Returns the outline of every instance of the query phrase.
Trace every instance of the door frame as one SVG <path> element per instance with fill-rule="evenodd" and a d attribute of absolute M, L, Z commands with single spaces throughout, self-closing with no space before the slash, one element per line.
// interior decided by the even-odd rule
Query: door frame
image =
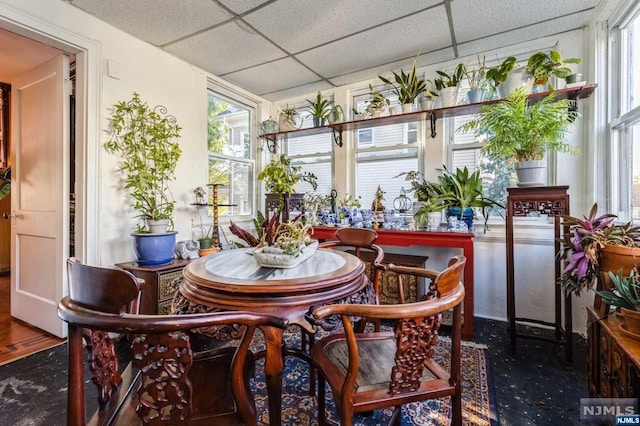
<path fill-rule="evenodd" d="M 87 263 L 99 265 L 99 235 L 98 230 L 99 210 L 98 206 L 99 182 L 99 143 L 90 144 L 89 141 L 100 141 L 100 104 L 101 100 L 99 83 L 102 77 L 101 60 L 101 45 L 96 41 L 83 37 L 64 28 L 43 20 L 20 9 L 0 3 L 0 27 L 28 38 L 51 46 L 76 56 L 76 75 L 75 102 L 76 106 L 75 175 L 76 180 L 75 185 L 76 200 L 75 209 L 75 256 Z M 65 273 L 63 295 L 69 293 Z M 64 163 L 69 167 L 69 158 Z M 61 269 L 66 272 L 66 266 Z"/>

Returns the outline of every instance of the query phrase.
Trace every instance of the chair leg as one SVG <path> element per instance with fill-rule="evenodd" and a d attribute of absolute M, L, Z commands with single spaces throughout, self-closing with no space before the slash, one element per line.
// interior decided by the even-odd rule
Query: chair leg
<path fill-rule="evenodd" d="M 324 377 L 320 374 L 318 374 L 317 383 L 318 381 L 318 426 L 326 426 L 326 403 L 325 396 L 326 398 L 325 383 Z"/>
<path fill-rule="evenodd" d="M 451 426 L 460 426 L 462 423 L 462 408 L 461 393 L 461 389 L 458 389 L 458 392 L 451 397 L 452 401 L 452 419 Z"/>
<path fill-rule="evenodd" d="M 391 425 L 395 426 L 399 426 L 401 425 L 402 415 L 402 407 L 401 405 L 399 406 L 395 406 L 393 413 L 388 424 Z"/>
<path fill-rule="evenodd" d="M 315 396 L 316 380 L 316 370 L 314 365 L 311 361 L 309 364 L 309 396 Z M 308 343 L 309 349 L 308 353 L 310 353 L 315 343 L 315 334 L 307 334 L 309 340 Z M 303 333 L 303 335 L 308 333 Z"/>

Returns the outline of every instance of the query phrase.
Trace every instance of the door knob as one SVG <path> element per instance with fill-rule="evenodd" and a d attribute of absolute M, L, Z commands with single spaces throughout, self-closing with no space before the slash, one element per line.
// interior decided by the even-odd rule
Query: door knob
<path fill-rule="evenodd" d="M 2 217 L 5 219 L 9 219 L 11 218 L 11 214 L 7 212 L 3 213 Z"/>

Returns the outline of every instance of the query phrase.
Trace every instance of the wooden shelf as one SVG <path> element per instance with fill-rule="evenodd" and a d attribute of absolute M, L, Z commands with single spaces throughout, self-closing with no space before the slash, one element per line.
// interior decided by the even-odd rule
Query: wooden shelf
<path fill-rule="evenodd" d="M 424 120 L 429 120 L 431 125 L 431 137 L 436 138 L 435 125 L 437 119 L 473 114 L 478 112 L 482 106 L 493 104 L 503 101 L 503 98 L 482 102 L 413 112 L 360 120 L 349 121 L 316 127 L 300 129 L 284 132 L 263 134 L 259 136 L 266 140 L 270 151 L 275 153 L 276 142 L 291 137 L 299 137 L 327 133 L 333 133 L 334 141 L 338 146 L 342 147 L 342 133 L 346 131 L 364 129 L 387 125 L 400 124 Z M 560 89 L 555 91 L 558 100 L 568 99 L 575 100 L 589 97 L 595 90 L 598 84 L 587 84 L 583 86 Z M 538 102 L 553 91 L 546 91 L 529 95 L 529 99 L 533 102 Z"/>

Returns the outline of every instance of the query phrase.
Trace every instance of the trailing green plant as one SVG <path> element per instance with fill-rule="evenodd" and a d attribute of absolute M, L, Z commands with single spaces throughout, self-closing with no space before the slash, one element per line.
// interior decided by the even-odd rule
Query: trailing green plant
<path fill-rule="evenodd" d="M 516 57 L 510 56 L 505 59 L 501 64 L 491 68 L 487 70 L 486 74 L 486 78 L 492 80 L 495 87 L 504 82 L 507 78 L 509 74 L 515 66 L 516 62 Z"/>
<path fill-rule="evenodd" d="M 282 153 L 278 158 L 273 160 L 267 165 L 263 169 L 258 175 L 258 179 L 264 181 L 267 192 L 280 194 L 278 208 L 278 213 L 280 213 L 284 207 L 284 197 L 293 193 L 298 182 L 307 182 L 312 186 L 313 190 L 317 190 L 317 177 L 312 173 L 302 170 L 302 165 L 292 165 L 292 160 Z"/>
<path fill-rule="evenodd" d="M 327 118 L 331 110 L 333 102 L 329 99 L 323 97 L 319 90 L 315 99 L 313 100 L 307 100 L 308 104 L 308 111 L 311 113 L 312 117 L 323 119 Z"/>
<path fill-rule="evenodd" d="M 476 137 L 488 137 L 482 148 L 482 152 L 495 157 L 517 162 L 543 159 L 547 151 L 564 152 L 572 154 L 577 154 L 579 150 L 565 141 L 565 136 L 571 123 L 579 116 L 579 112 L 569 110 L 571 100 L 556 100 L 556 94 L 552 93 L 536 103 L 530 103 L 528 97 L 523 88 L 519 88 L 500 102 L 483 106 L 476 117 L 456 130 L 466 132 L 473 131 Z"/>
<path fill-rule="evenodd" d="M 428 201 L 429 199 L 434 197 L 432 185 L 425 179 L 423 173 L 418 171 L 410 171 L 408 172 L 403 172 L 393 177 L 396 178 L 403 176 L 406 181 L 410 182 L 412 188 L 407 192 L 411 193 L 412 192 L 417 201 Z"/>
<path fill-rule="evenodd" d="M 616 274 L 610 271 L 608 272 L 613 287 L 610 291 L 604 291 L 594 290 L 595 293 L 601 297 L 603 301 L 618 308 L 623 308 L 635 311 L 640 311 L 640 281 L 638 277 L 638 272 L 634 269 L 629 277 L 623 276 L 621 271 Z"/>
<path fill-rule="evenodd" d="M 139 219 L 138 232 L 145 230 L 145 221 L 168 219 L 172 222 L 175 203 L 170 194 L 168 182 L 175 179 L 174 173 L 181 151 L 177 141 L 181 129 L 176 123 L 175 117 L 166 114 L 166 108 L 162 106 L 150 107 L 134 92 L 131 100 L 119 102 L 114 105 L 114 112 L 111 118 L 112 138 L 103 145 L 107 151 L 118 156 L 118 168 L 124 175 L 124 188 L 128 189 L 134 201 L 133 207 Z"/>
<path fill-rule="evenodd" d="M 429 213 L 440 212 L 446 208 L 446 204 L 443 203 L 434 199 L 427 199 L 414 213 L 413 217 L 417 224 L 424 225 L 427 221 Z"/>
<path fill-rule="evenodd" d="M 560 52 L 551 49 L 548 54 L 544 52 L 537 52 L 530 56 L 528 60 L 526 69 L 534 76 L 536 85 L 544 85 L 549 79 L 551 75 L 564 79 L 574 72 L 566 65 L 569 64 L 579 64 L 583 61 L 579 58 L 574 58 L 562 59 Z"/>
<path fill-rule="evenodd" d="M 445 72 L 440 70 L 436 71 L 441 77 L 434 80 L 434 84 L 439 91 L 445 88 L 450 87 L 454 87 L 458 86 L 464 77 L 466 68 L 464 64 L 460 63 L 457 66 L 451 75 L 450 75 Z"/>
<path fill-rule="evenodd" d="M 317 189 L 317 177 L 312 173 L 303 171 L 301 165 L 292 165 L 292 160 L 282 153 L 278 158 L 271 161 L 258 175 L 258 179 L 264 181 L 267 191 L 272 193 L 289 194 L 294 192 L 295 186 L 298 182 L 303 181 L 308 183 L 312 186 L 314 190 Z"/>
<path fill-rule="evenodd" d="M 397 94 L 399 103 L 402 104 L 412 104 L 418 96 L 427 89 L 425 80 L 417 78 L 416 67 L 417 59 L 421 55 L 417 54 L 413 62 L 411 72 L 405 73 L 401 68 L 400 73 L 393 72 L 395 84 L 385 77 L 379 76 L 380 79 L 385 83 L 393 86 L 393 90 Z"/>

